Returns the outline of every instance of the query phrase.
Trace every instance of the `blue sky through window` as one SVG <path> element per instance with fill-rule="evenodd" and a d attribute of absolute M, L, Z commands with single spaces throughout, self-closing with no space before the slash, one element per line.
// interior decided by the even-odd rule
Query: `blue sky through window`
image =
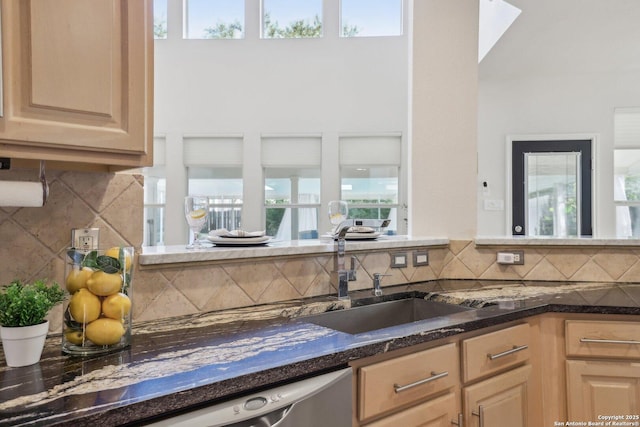
<path fill-rule="evenodd" d="M 311 23 L 316 15 L 322 20 L 322 0 L 263 0 L 263 13 L 270 13 L 272 21 L 277 21 L 282 28 L 297 20 L 304 20 Z"/>
<path fill-rule="evenodd" d="M 195 39 L 206 38 L 205 28 L 214 26 L 219 23 L 231 24 L 237 22 L 241 24 L 244 30 L 244 0 L 187 0 L 186 34 L 186 38 Z"/>
<path fill-rule="evenodd" d="M 341 0 L 341 25 L 356 26 L 358 30 L 357 36 L 388 36 L 401 35 L 403 31 L 402 21 L 403 17 L 402 4 L 402 0 Z"/>
<path fill-rule="evenodd" d="M 341 24 L 359 28 L 356 36 L 384 36 L 403 35 L 403 19 L 402 0 L 341 0 Z M 214 26 L 218 23 L 230 24 L 238 22 L 242 25 L 244 34 L 245 19 L 244 0 L 183 0 L 185 4 L 185 38 L 195 39 L 206 38 L 205 28 Z M 262 11 L 270 14 L 272 21 L 278 21 L 279 27 L 284 28 L 293 22 L 302 19 L 312 24 L 316 14 L 322 22 L 323 0 L 262 0 Z M 156 22 L 164 22 L 165 29 L 167 25 L 167 2 L 172 0 L 154 0 L 154 13 Z M 243 37 L 242 34 L 235 37 Z"/>

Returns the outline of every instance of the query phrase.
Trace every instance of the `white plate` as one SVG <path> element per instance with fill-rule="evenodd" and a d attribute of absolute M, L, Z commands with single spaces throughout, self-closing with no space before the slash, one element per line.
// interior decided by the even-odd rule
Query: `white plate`
<path fill-rule="evenodd" d="M 369 233 L 346 233 L 345 238 L 347 240 L 373 240 L 377 238 L 383 234 L 379 232 L 373 232 Z M 336 236 L 328 232 L 325 236 L 332 239 L 337 240 L 337 236 Z"/>
<path fill-rule="evenodd" d="M 260 245 L 265 244 L 269 242 L 272 236 L 245 237 L 241 238 L 233 237 L 207 236 L 207 239 L 213 243 L 220 246 L 237 246 Z"/>
<path fill-rule="evenodd" d="M 360 233 L 351 233 L 347 232 L 345 236 L 346 241 L 347 240 L 372 240 L 378 238 L 381 234 L 380 232 Z"/>

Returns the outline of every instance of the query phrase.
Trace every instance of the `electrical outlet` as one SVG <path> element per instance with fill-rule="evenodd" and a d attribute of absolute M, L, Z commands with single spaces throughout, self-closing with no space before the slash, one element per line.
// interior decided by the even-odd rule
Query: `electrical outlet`
<path fill-rule="evenodd" d="M 394 253 L 392 254 L 391 255 L 391 268 L 402 268 L 407 267 L 407 254 L 405 253 Z"/>
<path fill-rule="evenodd" d="M 429 265 L 428 252 L 427 250 L 417 250 L 413 252 L 413 266 L 416 267 L 421 266 L 425 266 Z"/>
<path fill-rule="evenodd" d="M 99 243 L 99 228 L 88 228 L 86 229 L 72 229 L 71 236 L 72 246 L 77 249 L 84 250 L 97 250 Z"/>
<path fill-rule="evenodd" d="M 518 265 L 524 265 L 524 251 L 518 250 L 520 251 L 500 252 L 497 253 L 497 264 Z"/>

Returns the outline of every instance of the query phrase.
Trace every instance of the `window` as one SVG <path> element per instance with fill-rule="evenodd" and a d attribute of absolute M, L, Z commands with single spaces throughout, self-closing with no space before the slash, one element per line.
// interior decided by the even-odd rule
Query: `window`
<path fill-rule="evenodd" d="M 209 195 L 210 211 L 208 222 L 201 232 L 207 232 L 214 229 L 224 228 L 231 230 L 242 228 L 243 189 L 242 170 L 242 136 L 190 136 L 183 139 L 183 150 L 184 163 L 187 168 L 188 186 L 188 195 Z"/>
<path fill-rule="evenodd" d="M 616 148 L 614 152 L 614 201 L 616 208 L 616 238 L 640 238 L 640 108 L 617 108 L 614 113 L 614 144 Z"/>
<path fill-rule="evenodd" d="M 192 39 L 239 39 L 244 37 L 244 0 L 186 0 L 185 15 L 185 38 Z"/>
<path fill-rule="evenodd" d="M 401 136 L 373 136 L 345 136 L 340 138 L 340 151 L 341 199 L 347 201 L 349 210 L 348 217 L 363 219 L 391 219 L 390 224 L 386 231 L 390 234 L 396 234 L 399 227 L 399 182 L 401 158 Z"/>
<path fill-rule="evenodd" d="M 391 36 L 398 36 L 403 34 L 403 15 L 402 0 L 341 0 L 341 37 Z"/>
<path fill-rule="evenodd" d="M 167 39 L 167 0 L 153 0 L 154 14 L 154 39 Z"/>
<path fill-rule="evenodd" d="M 320 136 L 300 136 L 284 135 L 282 136 L 262 136 L 262 142 L 261 159 L 264 171 L 265 211 L 265 223 L 267 235 L 275 236 L 277 240 L 290 240 L 318 238 L 318 210 L 320 206 L 320 179 L 321 147 L 322 141 Z"/>
<path fill-rule="evenodd" d="M 276 240 L 318 239 L 318 212 L 320 205 L 320 170 L 316 168 L 305 169 L 301 168 L 265 168 L 265 197 L 266 231 L 268 235 L 275 236 Z"/>
<path fill-rule="evenodd" d="M 210 213 L 205 229 L 206 233 L 211 230 L 225 228 L 229 230 L 241 229 L 243 194 L 242 167 L 188 167 L 188 195 L 209 195 Z"/>
<path fill-rule="evenodd" d="M 153 246 L 164 245 L 164 237 L 166 206 L 166 189 L 165 154 L 165 142 L 164 138 L 154 138 L 154 166 L 143 169 L 144 179 L 144 206 L 143 210 L 144 220 L 143 231 L 144 229 L 143 242 L 143 246 Z"/>
<path fill-rule="evenodd" d="M 262 38 L 317 38 L 322 36 L 322 0 L 263 0 L 262 5 Z"/>
<path fill-rule="evenodd" d="M 512 141 L 512 235 L 565 237 L 592 237 L 592 205 L 591 140 L 547 140 L 543 141 Z"/>

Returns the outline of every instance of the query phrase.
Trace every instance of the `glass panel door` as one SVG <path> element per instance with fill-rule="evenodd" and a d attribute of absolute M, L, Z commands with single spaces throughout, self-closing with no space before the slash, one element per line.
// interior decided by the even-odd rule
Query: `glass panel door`
<path fill-rule="evenodd" d="M 529 236 L 566 237 L 574 236 L 589 237 L 593 236 L 592 221 L 592 140 L 512 140 L 512 204 L 511 208 L 512 222 L 511 227 L 513 236 Z"/>
<path fill-rule="evenodd" d="M 577 152 L 567 153 L 525 153 L 525 184 L 526 192 L 525 227 L 528 236 L 576 237 L 580 228 L 580 192 L 579 183 L 581 153 Z"/>

